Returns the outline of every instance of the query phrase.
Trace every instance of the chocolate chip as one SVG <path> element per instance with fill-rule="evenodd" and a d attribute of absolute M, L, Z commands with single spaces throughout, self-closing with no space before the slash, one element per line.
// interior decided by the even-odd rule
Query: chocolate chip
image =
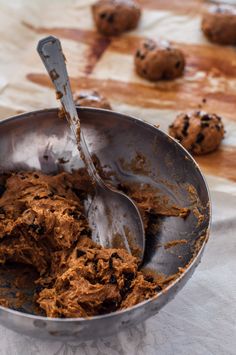
<path fill-rule="evenodd" d="M 189 121 L 185 120 L 184 125 L 182 131 L 182 133 L 186 138 L 187 134 L 188 136 L 187 131 L 189 127 Z"/>
<path fill-rule="evenodd" d="M 101 13 L 100 16 L 101 20 L 102 19 L 106 18 L 107 14 L 108 13 Z M 81 96 L 81 95 L 80 94 L 80 96 Z M 83 98 L 83 97 L 82 96 L 82 98 Z"/>
<path fill-rule="evenodd" d="M 40 200 L 42 198 L 40 196 L 36 195 L 36 197 L 35 195 L 33 199 L 36 200 Z"/>
<path fill-rule="evenodd" d="M 201 120 L 206 121 L 210 121 L 211 119 L 211 117 L 207 114 L 205 114 L 201 116 Z"/>
<path fill-rule="evenodd" d="M 116 258 L 121 259 L 117 252 L 115 252 L 111 254 L 111 258 Z"/>
<path fill-rule="evenodd" d="M 162 291 L 162 287 L 158 285 L 155 289 L 156 292 L 158 292 Z"/>
<path fill-rule="evenodd" d="M 137 50 L 135 55 L 136 55 L 137 58 L 141 57 L 140 56 L 140 52 L 141 51 Z"/>
<path fill-rule="evenodd" d="M 40 235 L 42 235 L 46 232 L 45 231 L 43 226 L 38 226 L 37 230 L 36 228 L 36 233 Z"/>
<path fill-rule="evenodd" d="M 215 116 L 218 120 L 220 123 L 222 120 L 222 118 L 220 116 L 216 115 Z"/>
<path fill-rule="evenodd" d="M 190 151 L 194 151 L 194 150 L 196 147 L 195 143 L 194 145 L 193 143 L 190 148 Z"/>
<path fill-rule="evenodd" d="M 174 124 L 172 124 L 170 125 L 169 126 L 170 129 L 174 127 Z"/>
<path fill-rule="evenodd" d="M 113 258 L 121 259 L 117 252 L 115 252 L 111 254 L 109 261 L 109 268 L 112 269 L 113 267 Z"/>
<path fill-rule="evenodd" d="M 39 175 L 35 174 L 34 175 L 34 176 L 37 180 L 39 177 Z"/>
<path fill-rule="evenodd" d="M 74 219 L 79 220 L 81 219 L 81 215 L 79 211 L 70 211 L 69 210 L 68 215 L 73 217 Z"/>
<path fill-rule="evenodd" d="M 109 268 L 110 270 L 113 269 L 113 263 L 112 256 L 109 260 Z"/>
<path fill-rule="evenodd" d="M 38 225 L 34 224 L 30 224 L 29 227 L 35 231 L 38 227 Z"/>
<path fill-rule="evenodd" d="M 39 293 L 45 288 L 41 285 L 36 285 L 35 290 L 36 293 Z"/>
<path fill-rule="evenodd" d="M 177 63 L 176 61 L 175 68 L 178 69 L 180 67 L 181 63 L 179 60 Z"/>
<path fill-rule="evenodd" d="M 81 190 L 76 188 L 72 188 L 73 193 L 78 197 L 81 198 L 81 195 L 85 192 Z"/>
<path fill-rule="evenodd" d="M 0 197 L 2 197 L 2 196 L 6 190 L 5 186 L 4 185 L 0 185 Z"/>
<path fill-rule="evenodd" d="M 107 19 L 107 20 L 109 23 L 113 23 L 114 21 L 114 14 L 110 14 Z"/>
<path fill-rule="evenodd" d="M 117 282 L 117 279 L 115 275 L 111 275 L 109 282 L 109 283 L 114 284 L 118 283 Z"/>
<path fill-rule="evenodd" d="M 155 282 L 154 281 L 153 277 L 151 276 L 145 276 L 145 280 L 151 283 Z"/>
<path fill-rule="evenodd" d="M 126 292 L 130 290 L 131 285 L 132 281 L 127 279 L 125 279 L 124 284 L 123 291 Z"/>
<path fill-rule="evenodd" d="M 57 299 L 55 303 L 57 307 L 61 307 L 61 305 L 59 301 Z"/>
<path fill-rule="evenodd" d="M 186 113 L 186 116 L 185 114 L 183 118 L 184 120 L 185 121 L 189 121 L 190 119 L 190 118 Z"/>
<path fill-rule="evenodd" d="M 76 252 L 76 257 L 79 258 L 84 255 L 86 254 L 86 252 L 82 250 L 77 249 Z"/>
<path fill-rule="evenodd" d="M 45 233 L 44 227 L 36 224 L 30 224 L 29 227 L 38 234 L 39 234 L 41 235 Z"/>
<path fill-rule="evenodd" d="M 49 156 L 48 158 L 48 155 L 44 155 L 43 158 L 46 160 L 48 160 Z"/>
<path fill-rule="evenodd" d="M 171 77 L 171 73 L 167 70 L 169 69 L 165 70 L 162 74 L 162 79 L 167 79 L 168 81 Z"/>
<path fill-rule="evenodd" d="M 209 122 L 207 122 L 203 121 L 202 123 L 201 121 L 201 126 L 202 128 L 209 127 Z"/>
<path fill-rule="evenodd" d="M 52 193 L 51 191 L 48 195 L 49 198 L 53 197 L 54 195 L 53 191 Z"/>
<path fill-rule="evenodd" d="M 141 60 L 145 59 L 145 55 L 144 54 L 140 54 L 140 58 Z"/>
<path fill-rule="evenodd" d="M 63 287 L 66 291 L 67 290 L 70 288 L 70 283 L 68 279 L 67 279 L 66 280 L 65 279 L 63 283 Z"/>
<path fill-rule="evenodd" d="M 126 194 L 128 194 L 129 190 L 128 187 L 120 183 L 119 183 L 117 187 L 118 187 L 118 189 L 122 191 Z"/>
<path fill-rule="evenodd" d="M 98 271 L 98 259 L 95 259 L 93 262 L 93 266 L 96 274 Z"/>
<path fill-rule="evenodd" d="M 217 130 L 217 131 L 221 131 L 221 129 L 220 125 L 216 124 L 215 126 Z"/>
<path fill-rule="evenodd" d="M 123 273 L 126 279 L 130 281 L 132 281 L 133 280 L 135 276 L 133 272 L 125 272 Z"/>
<path fill-rule="evenodd" d="M 39 196 L 37 195 L 32 199 L 37 200 L 48 199 L 48 196 Z"/>
<path fill-rule="evenodd" d="M 176 133 L 175 138 L 181 142 L 183 137 L 181 137 L 181 136 L 177 134 Z"/>
<path fill-rule="evenodd" d="M 206 98 L 203 98 L 202 101 L 204 103 L 208 102 L 207 101 Z"/>
<path fill-rule="evenodd" d="M 0 207 L 0 214 L 4 214 L 5 216 L 5 211 L 3 207 Z"/>
<path fill-rule="evenodd" d="M 196 143 L 198 144 L 202 142 L 204 140 L 205 136 L 200 132 L 200 134 L 199 132 L 196 139 Z"/>
<path fill-rule="evenodd" d="M 104 309 L 104 313 L 107 313 L 107 309 L 110 312 L 115 311 L 117 308 L 117 302 L 115 300 L 107 299 L 105 300 L 104 300 L 102 305 Z"/>

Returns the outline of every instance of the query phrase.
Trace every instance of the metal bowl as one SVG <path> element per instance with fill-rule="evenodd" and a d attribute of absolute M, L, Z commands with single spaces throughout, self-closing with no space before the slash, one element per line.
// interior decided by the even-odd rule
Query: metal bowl
<path fill-rule="evenodd" d="M 97 316 L 86 319 L 53 319 L 26 313 L 21 311 L 0 307 L 0 322 L 7 327 L 18 332 L 37 337 L 56 339 L 79 339 L 83 340 L 110 335 L 144 320 L 156 314 L 166 303 L 170 301 L 189 279 L 200 260 L 209 233 L 210 215 L 209 195 L 205 181 L 197 165 L 193 159 L 181 145 L 160 130 L 135 118 L 111 111 L 88 108 L 78 108 L 78 112 L 91 154 L 95 154 L 106 171 L 116 172 L 111 179 L 113 184 L 118 184 L 119 180 L 130 182 L 149 183 L 158 191 L 167 196 L 173 204 L 191 208 L 191 212 L 186 219 L 178 217 L 160 217 L 160 227 L 156 236 L 147 242 L 145 257 L 145 266 L 169 276 L 179 272 L 178 277 L 162 292 L 155 297 L 128 309 L 105 315 Z M 39 169 L 46 173 L 55 173 L 62 170 L 70 171 L 79 168 L 82 164 L 78 156 L 76 147 L 65 120 L 58 119 L 58 109 L 47 109 L 23 114 L 0 121 L 0 171 Z M 145 158 L 145 168 L 140 173 L 132 171 L 129 163 L 140 152 Z M 166 243 L 178 239 L 186 239 L 189 243 L 177 245 L 170 249 L 165 248 Z M 198 212 L 204 216 L 200 221 L 197 217 Z M 189 185 L 194 192 L 194 196 L 189 193 Z"/>

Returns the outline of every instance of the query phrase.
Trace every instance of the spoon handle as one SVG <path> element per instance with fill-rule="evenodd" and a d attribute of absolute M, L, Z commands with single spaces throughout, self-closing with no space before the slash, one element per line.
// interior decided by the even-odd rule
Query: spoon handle
<path fill-rule="evenodd" d="M 63 53 L 60 41 L 56 37 L 50 36 L 39 41 L 37 48 L 37 50 L 46 69 L 56 90 L 56 94 L 62 105 L 67 120 L 74 134 L 80 150 L 82 154 L 82 157 L 87 167 L 89 174 L 93 180 L 95 180 L 100 184 L 102 184 L 102 181 L 99 176 L 94 165 L 86 144 L 82 131 L 80 129 L 80 122 L 74 102 L 71 89 L 68 75 L 65 61 L 65 57 Z"/>

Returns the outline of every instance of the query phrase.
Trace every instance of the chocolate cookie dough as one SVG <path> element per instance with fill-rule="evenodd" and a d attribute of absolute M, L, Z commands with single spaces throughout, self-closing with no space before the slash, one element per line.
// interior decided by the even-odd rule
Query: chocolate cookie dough
<path fill-rule="evenodd" d="M 92 185 L 84 169 L 72 174 L 64 172 L 54 176 L 45 175 L 39 172 L 19 172 L 0 176 L 0 263 L 2 267 L 16 263 L 33 267 L 38 276 L 35 281 L 36 286 L 34 298 L 40 309 L 49 317 L 83 317 L 106 313 L 129 307 L 134 305 L 153 296 L 164 287 L 165 280 L 156 279 L 150 274 L 139 269 L 139 260 L 122 249 L 103 248 L 90 239 L 91 233 L 84 211 L 84 201 L 88 195 L 93 195 Z M 167 208 L 167 200 L 164 209 L 160 206 L 160 200 L 148 186 L 143 186 L 142 190 L 134 186 L 119 186 L 125 191 L 136 201 L 144 218 L 146 231 L 150 238 L 155 231 L 155 225 L 158 214 L 185 217 L 188 210 L 184 208 L 172 207 Z M 10 301 L 2 296 L 0 304 L 7 306 Z"/>
<path fill-rule="evenodd" d="M 182 145 L 188 150 L 193 153 L 198 155 L 203 154 L 209 153 L 217 149 L 221 142 L 224 136 L 224 127 L 221 119 L 218 115 L 205 113 L 205 112 L 198 111 L 188 114 L 182 113 L 178 115 L 172 125 L 169 126 L 169 134 L 173 137 L 179 140 Z"/>
<path fill-rule="evenodd" d="M 110 104 L 106 98 L 98 93 L 97 91 L 83 91 L 74 93 L 73 97 L 76 105 L 79 106 L 85 106 L 99 108 L 111 110 L 112 109 Z"/>
<path fill-rule="evenodd" d="M 202 19 L 202 31 L 210 41 L 221 44 L 226 45 L 236 45 L 236 8 L 232 6 L 226 5 L 221 5 L 219 6 L 211 7 L 207 13 L 205 13 Z"/>
<path fill-rule="evenodd" d="M 139 268 L 139 260 L 122 249 L 116 248 L 104 248 L 90 240 L 91 232 L 84 212 L 84 202 L 88 195 L 93 195 L 92 185 L 85 170 L 82 169 L 72 174 L 64 172 L 54 176 L 45 175 L 39 172 L 23 172 L 7 174 L 0 176 L 0 263 L 2 267 L 19 264 L 29 266 L 35 270 L 35 281 L 36 285 L 34 298 L 40 309 L 46 315 L 50 317 L 84 317 L 107 313 L 132 306 L 153 296 L 164 288 L 166 284 L 165 278 L 155 278 L 153 274 Z M 124 185 L 118 187 L 136 201 L 144 220 L 146 234 L 150 237 L 155 237 L 158 226 L 157 215 L 186 217 L 189 211 L 185 208 L 169 205 L 167 200 L 161 200 L 149 185 L 143 185 L 141 190 L 138 185 Z M 0 304 L 10 308 L 13 303 L 2 293 Z M 24 274 L 21 283 L 25 283 Z M 21 282 L 18 274 L 17 283 Z"/>
<path fill-rule="evenodd" d="M 47 279 L 44 278 L 38 282 L 43 284 L 45 288 L 39 293 L 38 302 L 45 311 L 48 317 L 83 317 L 106 313 L 131 306 L 155 295 L 157 288 L 157 283 L 145 280 L 144 274 L 138 270 L 138 264 L 137 259 L 121 249 L 105 249 L 96 244 L 85 236 L 80 236 L 79 240 L 74 249 L 67 251 L 61 251 L 53 254 L 51 269 Z"/>
<path fill-rule="evenodd" d="M 136 51 L 135 56 L 135 65 L 137 73 L 142 77 L 149 80 L 153 81 L 169 79 L 174 79 L 181 76 L 183 73 L 185 65 L 185 59 L 182 51 L 173 47 L 166 41 L 156 42 L 150 39 L 145 39 L 139 46 Z"/>
<path fill-rule="evenodd" d="M 98 31 L 105 35 L 118 35 L 123 32 L 131 30 L 137 27 L 141 14 L 140 8 L 134 0 L 100 0 L 92 6 L 93 17 Z"/>

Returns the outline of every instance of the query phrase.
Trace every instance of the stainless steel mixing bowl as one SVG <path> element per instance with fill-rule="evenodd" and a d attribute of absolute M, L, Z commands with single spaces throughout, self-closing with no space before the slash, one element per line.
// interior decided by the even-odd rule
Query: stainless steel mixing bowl
<path fill-rule="evenodd" d="M 52 319 L 30 314 L 30 309 L 11 310 L 0 306 L 0 323 L 11 329 L 32 336 L 55 339 L 79 339 L 83 340 L 110 335 L 144 320 L 156 314 L 166 303 L 170 301 L 189 279 L 200 260 L 209 233 L 210 213 L 209 196 L 205 181 L 196 163 L 181 145 L 160 130 L 135 118 L 114 112 L 89 108 L 78 108 L 83 130 L 91 153 L 96 155 L 105 171 L 112 171 L 116 173 L 111 177 L 112 184 L 117 185 L 119 181 L 149 183 L 160 193 L 164 193 L 173 204 L 191 208 L 191 212 L 186 219 L 178 217 L 159 217 L 159 223 L 160 227 L 156 236 L 147 239 L 145 258 L 145 266 L 166 275 L 172 275 L 181 270 L 178 277 L 163 291 L 154 298 L 141 303 L 129 309 L 86 319 Z M 23 114 L 0 121 L 0 171 L 39 169 L 46 173 L 55 173 L 62 170 L 70 171 L 79 168 L 82 164 L 78 156 L 77 150 L 66 121 L 58 118 L 58 109 L 47 109 Z M 145 158 L 143 170 L 133 172 L 130 162 L 140 152 Z M 186 239 L 189 243 L 177 245 L 172 248 L 165 248 L 166 243 L 178 239 Z M 201 220 L 196 217 L 199 213 L 205 217 Z M 188 190 L 196 193 L 190 194 Z"/>

